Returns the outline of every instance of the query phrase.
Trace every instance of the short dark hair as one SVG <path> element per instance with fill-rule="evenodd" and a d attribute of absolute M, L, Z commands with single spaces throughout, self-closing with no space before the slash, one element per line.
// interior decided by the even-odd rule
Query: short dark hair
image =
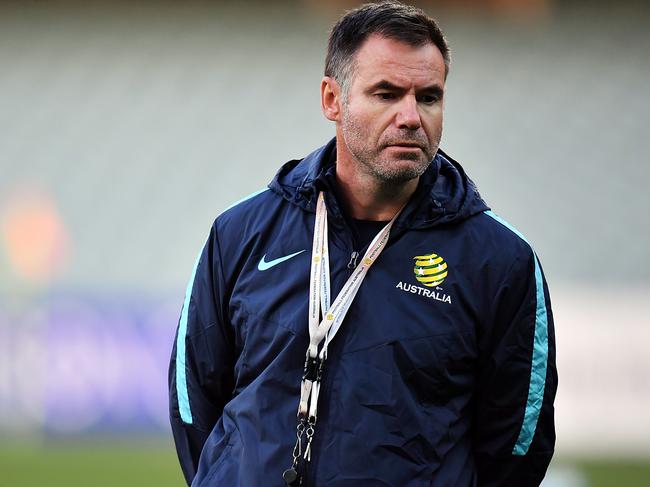
<path fill-rule="evenodd" d="M 343 91 L 346 95 L 354 70 L 355 55 L 367 38 L 374 34 L 406 43 L 412 46 L 421 46 L 432 42 L 441 52 L 444 60 L 446 77 L 449 71 L 450 61 L 450 51 L 446 40 L 436 21 L 419 8 L 406 5 L 397 1 L 390 0 L 373 3 L 368 3 L 347 12 L 333 27 L 330 34 L 325 64 L 325 76 L 330 76 L 337 80 Z"/>

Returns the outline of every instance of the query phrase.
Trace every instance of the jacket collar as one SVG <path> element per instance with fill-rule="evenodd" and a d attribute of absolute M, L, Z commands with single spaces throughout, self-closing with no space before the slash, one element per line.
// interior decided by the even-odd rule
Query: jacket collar
<path fill-rule="evenodd" d="M 463 220 L 473 215 L 489 209 L 480 196 L 476 187 L 464 171 L 461 165 L 439 150 L 430 165 L 420 179 L 416 191 L 395 224 L 395 230 L 400 228 L 405 229 L 426 228 L 435 225 Z M 332 218 L 342 218 L 342 210 L 336 199 L 332 190 L 335 180 L 336 137 L 325 145 L 314 151 L 303 159 L 290 161 L 283 165 L 271 182 L 269 188 L 291 203 L 309 212 L 315 212 L 318 191 L 326 191 L 328 210 Z"/>

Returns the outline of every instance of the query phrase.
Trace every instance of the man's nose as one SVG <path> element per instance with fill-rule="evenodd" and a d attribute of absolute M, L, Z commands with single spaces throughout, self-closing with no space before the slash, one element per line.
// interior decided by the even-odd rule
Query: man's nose
<path fill-rule="evenodd" d="M 415 96 L 405 96 L 401 101 L 398 107 L 398 112 L 396 116 L 396 123 L 399 128 L 405 128 L 411 130 L 415 130 L 421 127 L 421 121 Z"/>

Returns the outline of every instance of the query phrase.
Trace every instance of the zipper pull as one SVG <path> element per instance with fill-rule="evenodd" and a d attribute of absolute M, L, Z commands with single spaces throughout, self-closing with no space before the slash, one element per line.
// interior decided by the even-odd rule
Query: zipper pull
<path fill-rule="evenodd" d="M 356 268 L 357 264 L 357 259 L 359 255 L 359 253 L 355 251 L 353 251 L 349 262 L 347 265 L 348 270 L 349 269 L 353 269 Z"/>

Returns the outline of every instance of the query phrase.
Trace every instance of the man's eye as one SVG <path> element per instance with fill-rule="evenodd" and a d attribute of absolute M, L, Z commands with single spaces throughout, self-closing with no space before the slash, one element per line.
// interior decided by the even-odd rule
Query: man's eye
<path fill-rule="evenodd" d="M 439 97 L 434 95 L 423 95 L 419 97 L 419 101 L 425 104 L 433 104 L 439 101 Z"/>
<path fill-rule="evenodd" d="M 375 96 L 382 100 L 391 100 L 395 98 L 395 96 L 393 93 L 383 92 L 381 93 L 377 93 Z"/>

